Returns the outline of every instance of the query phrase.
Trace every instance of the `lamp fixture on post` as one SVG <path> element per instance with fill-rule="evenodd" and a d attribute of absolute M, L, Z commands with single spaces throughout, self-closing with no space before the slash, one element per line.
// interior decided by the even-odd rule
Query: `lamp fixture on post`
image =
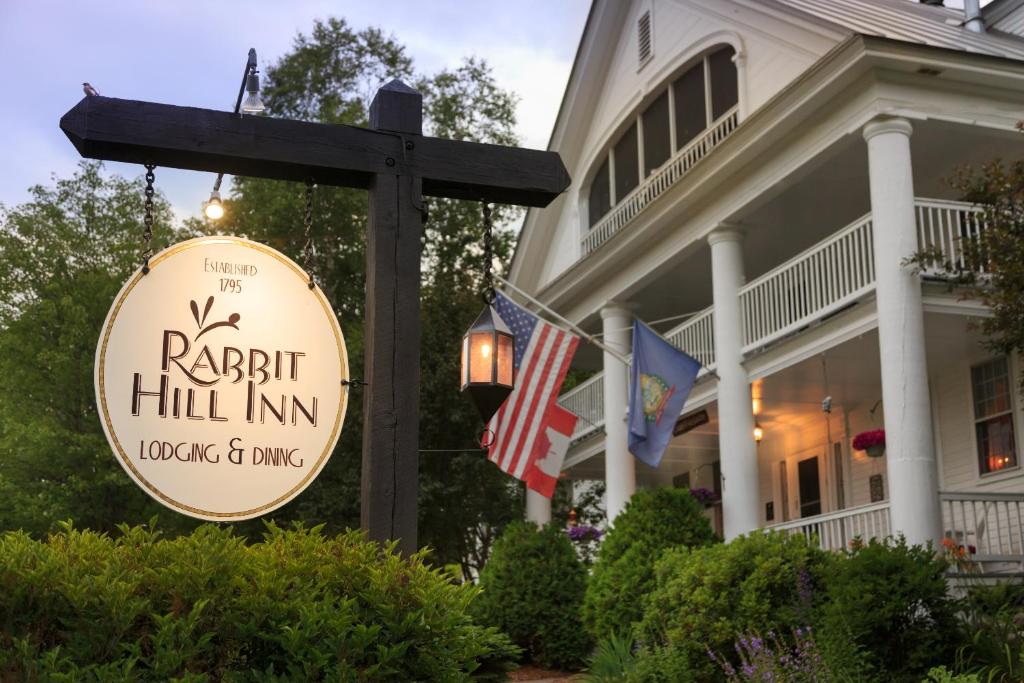
<path fill-rule="evenodd" d="M 486 202 L 483 206 L 485 228 L 484 243 L 484 288 L 482 296 L 486 307 L 467 331 L 462 340 L 460 383 L 462 393 L 468 392 L 484 422 L 488 422 L 514 388 L 514 336 L 493 305 L 496 299 L 491 270 L 492 260 L 492 231 L 490 207 Z"/>
<path fill-rule="evenodd" d="M 262 112 L 266 109 L 259 95 L 259 80 L 257 66 L 257 55 L 254 48 L 250 48 L 241 84 L 233 111 L 235 113 L 257 114 Z M 221 199 L 220 188 L 224 173 L 218 173 L 209 200 L 202 204 L 203 213 L 207 219 L 215 221 L 223 217 L 225 210 Z M 243 104 L 243 94 L 248 93 Z"/>

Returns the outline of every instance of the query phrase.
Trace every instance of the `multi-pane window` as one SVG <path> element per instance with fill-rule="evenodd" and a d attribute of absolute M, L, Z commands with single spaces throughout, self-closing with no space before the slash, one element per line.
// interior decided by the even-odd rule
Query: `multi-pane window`
<path fill-rule="evenodd" d="M 661 166 L 670 157 L 670 130 L 668 92 L 666 91 L 659 96 L 645 111 L 642 116 L 643 125 L 644 171 L 645 176 L 650 174 L 653 170 Z"/>
<path fill-rule="evenodd" d="M 640 180 L 665 164 L 673 154 L 683 148 L 733 109 L 738 104 L 738 88 L 736 67 L 733 61 L 735 50 L 730 46 L 725 46 L 707 55 L 691 65 L 641 112 L 615 143 L 611 154 L 602 159 L 591 185 L 589 197 L 589 225 L 593 226 L 614 206 L 639 185 Z M 641 176 L 641 149 L 643 167 Z"/>
<path fill-rule="evenodd" d="M 590 226 L 594 225 L 611 207 L 611 200 L 609 166 L 608 158 L 606 158 L 595 175 L 590 188 L 588 209 Z"/>
<path fill-rule="evenodd" d="M 616 144 L 614 148 L 614 162 L 615 192 L 616 202 L 623 198 L 639 184 L 639 168 L 637 124 L 633 123 Z"/>
<path fill-rule="evenodd" d="M 984 474 L 1000 471 L 1017 466 L 1013 423 L 1012 386 L 1007 359 L 1002 357 L 971 368 L 972 393 L 974 406 L 975 426 L 980 472 Z"/>
<path fill-rule="evenodd" d="M 682 148 L 708 126 L 704 62 L 701 61 L 684 73 L 673 85 L 672 89 L 674 96 L 677 149 Z"/>

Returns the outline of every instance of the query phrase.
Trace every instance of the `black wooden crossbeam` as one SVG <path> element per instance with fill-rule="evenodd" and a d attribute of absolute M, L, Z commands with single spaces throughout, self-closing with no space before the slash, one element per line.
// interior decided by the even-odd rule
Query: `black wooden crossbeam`
<path fill-rule="evenodd" d="M 313 179 L 319 184 L 369 188 L 376 174 L 422 177 L 422 190 L 425 195 L 541 207 L 545 206 L 569 186 L 569 176 L 558 153 L 405 134 L 394 132 L 343 125 L 314 123 L 131 100 L 96 96 L 84 98 L 62 118 L 59 125 L 83 157 L 203 171 L 297 181 Z"/>

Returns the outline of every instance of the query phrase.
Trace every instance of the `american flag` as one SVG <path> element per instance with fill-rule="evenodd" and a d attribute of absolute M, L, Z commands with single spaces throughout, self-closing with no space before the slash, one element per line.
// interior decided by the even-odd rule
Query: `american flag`
<path fill-rule="evenodd" d="M 538 456 L 536 445 L 543 444 L 545 426 L 551 418 L 553 412 L 561 410 L 556 401 L 579 341 L 577 336 L 542 320 L 498 292 L 495 304 L 498 313 L 515 335 L 514 356 L 515 388 L 488 424 L 493 436 L 489 449 L 489 459 L 505 472 L 525 481 Z"/>

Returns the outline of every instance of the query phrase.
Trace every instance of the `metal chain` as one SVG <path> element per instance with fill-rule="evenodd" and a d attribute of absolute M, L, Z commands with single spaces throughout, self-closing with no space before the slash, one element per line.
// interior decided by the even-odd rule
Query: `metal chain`
<path fill-rule="evenodd" d="M 313 242 L 312 232 L 313 210 L 313 197 L 315 185 L 312 180 L 307 180 L 305 194 L 304 231 L 305 236 L 304 255 L 304 267 L 309 277 L 309 281 L 308 285 L 311 290 L 316 287 L 313 272 L 315 265 L 316 257 Z"/>
<path fill-rule="evenodd" d="M 488 306 L 493 304 L 496 299 L 496 294 L 493 283 L 493 276 L 492 272 L 493 260 L 493 226 L 492 221 L 491 208 L 489 204 L 485 202 L 482 206 L 484 225 L 484 259 L 483 270 L 484 288 L 482 292 L 482 297 L 484 301 Z"/>
<path fill-rule="evenodd" d="M 143 246 L 142 254 L 143 262 L 142 272 L 144 275 L 150 273 L 149 261 L 152 255 L 151 242 L 152 238 L 154 194 L 154 189 L 153 185 L 155 178 L 154 171 L 156 166 L 151 164 L 146 164 L 145 167 L 147 171 L 145 177 L 146 184 L 145 191 Z"/>

